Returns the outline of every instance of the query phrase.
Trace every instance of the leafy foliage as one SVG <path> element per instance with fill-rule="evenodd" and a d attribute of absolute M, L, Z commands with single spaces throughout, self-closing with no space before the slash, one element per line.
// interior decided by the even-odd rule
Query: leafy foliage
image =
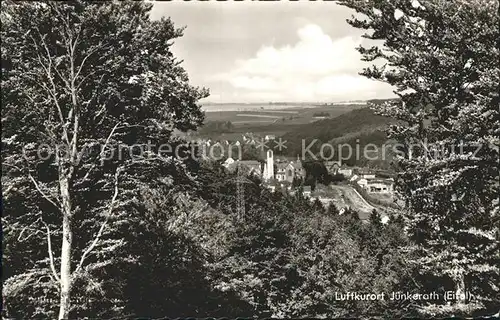
<path fill-rule="evenodd" d="M 363 302 L 341 301 L 335 298 L 335 294 L 351 291 L 368 292 L 388 292 L 413 288 L 409 280 L 414 272 L 405 264 L 407 253 L 400 250 L 400 245 L 408 241 L 401 231 L 402 224 L 365 224 L 360 221 L 357 211 L 348 210 L 341 215 L 333 204 L 326 211 L 321 204 L 313 203 L 299 193 L 292 195 L 280 192 L 271 193 L 262 189 L 259 193 L 250 191 L 246 197 L 247 211 L 244 219 L 231 226 L 233 232 L 222 232 L 231 235 L 225 245 L 226 250 L 210 265 L 211 276 L 217 288 L 225 292 L 234 292 L 252 307 L 251 312 L 240 316 L 256 315 L 260 317 L 337 317 L 358 315 L 395 314 L 400 306 L 383 301 L 379 302 Z"/>
<path fill-rule="evenodd" d="M 405 146 L 404 154 L 396 161 L 402 171 L 397 180 L 398 191 L 406 198 L 410 209 L 406 217 L 409 234 L 416 243 L 414 249 L 419 254 L 415 262 L 428 277 L 436 277 L 446 287 L 460 293 L 468 291 L 476 295 L 477 299 L 464 308 L 465 301 L 460 298 L 456 307 L 458 311 L 498 307 L 500 303 L 498 285 L 500 273 L 499 204 L 498 137 L 500 130 L 498 83 L 499 79 L 499 55 L 498 2 L 486 0 L 462 1 L 338 1 L 364 15 L 364 19 L 354 18 L 348 22 L 355 27 L 368 30 L 366 38 L 380 41 L 381 45 L 357 48 L 367 61 L 385 60 L 384 66 L 379 63 L 364 70 L 362 74 L 370 78 L 386 82 L 396 87 L 396 93 L 401 99 L 373 105 L 378 113 L 402 121 L 391 126 L 389 136 Z M 437 307 L 422 308 L 431 315 L 440 315 Z"/>
<path fill-rule="evenodd" d="M 450 312 L 450 307 L 436 305 L 416 306 L 407 301 L 350 301 L 337 299 L 336 293 L 441 290 L 455 285 L 459 273 L 485 308 L 498 305 L 498 277 L 496 249 L 498 244 L 498 186 L 493 165 L 499 152 L 485 147 L 476 158 L 455 158 L 447 154 L 445 161 L 429 161 L 418 151 L 398 164 L 407 171 L 398 178 L 399 188 L 412 206 L 409 214 L 391 216 L 388 224 L 382 224 L 378 213 L 373 211 L 370 224 L 360 221 L 358 213 L 311 201 L 300 193 L 269 192 L 254 175 L 243 178 L 245 215 L 237 217 L 236 174 L 225 171 L 219 163 L 181 156 L 201 153 L 196 147 L 172 136 L 172 131 L 196 129 L 204 120 L 197 101 L 208 94 L 206 90 L 192 87 L 185 72 L 170 50 L 173 40 L 183 35 L 169 19 L 149 20 L 150 4 L 142 2 L 68 2 L 9 2 L 2 5 L 2 133 L 3 187 L 4 316 L 19 318 L 54 318 L 65 301 L 63 273 L 70 287 L 69 308 L 58 313 L 73 318 L 130 316 L 211 317 L 331 317 L 414 316 L 423 310 L 431 314 Z M 397 57 L 375 49 L 360 49 L 370 61 L 370 54 L 388 59 L 396 72 L 366 71 L 369 76 L 399 85 L 401 99 L 378 104 L 391 116 L 400 115 L 404 121 L 425 122 L 428 127 L 411 126 L 409 131 L 386 117 L 372 117 L 371 110 L 360 110 L 340 118 L 316 122 L 323 142 L 339 137 L 347 128 L 372 129 L 393 122 L 391 134 L 397 141 L 432 136 L 431 143 L 451 144 L 457 136 L 470 143 L 479 141 L 496 143 L 498 94 L 492 89 L 499 78 L 491 59 L 498 58 L 498 50 L 489 48 L 498 38 L 489 2 L 464 4 L 471 14 L 457 13 L 454 3 L 425 3 L 425 9 L 410 7 L 409 1 L 396 1 L 404 16 L 392 19 L 394 8 L 387 2 L 375 2 L 381 17 L 369 2 L 342 1 L 368 16 L 371 21 L 351 21 L 356 26 L 376 29 L 373 38 L 385 39 Z M 456 86 L 460 63 L 467 57 L 473 57 L 468 88 Z M 310 181 L 328 179 L 325 168 L 311 162 Z M 411 14 L 432 22 L 427 30 L 409 23 Z M 181 153 L 179 158 L 157 146 L 166 143 Z M 476 305 L 455 309 L 468 313 Z M 246 157 L 258 157 L 250 149 Z M 402 93 L 412 87 L 417 93 Z M 70 269 L 62 272 L 67 261 Z M 337 120 L 340 127 L 330 127 Z"/>
<path fill-rule="evenodd" d="M 233 132 L 233 128 L 234 128 L 233 124 L 229 121 L 209 121 L 203 125 L 200 129 L 200 134 L 205 134 L 224 133 L 228 133 Z"/>
<path fill-rule="evenodd" d="M 152 6 L 143 2 L 93 2 L 72 1 L 63 3 L 47 2 L 9 2 L 2 5 L 2 139 L 4 209 L 2 219 L 7 240 L 4 244 L 7 271 L 4 292 L 8 315 L 56 317 L 55 310 L 60 307 L 59 317 L 67 318 L 70 313 L 81 317 L 92 308 L 93 312 L 122 312 L 124 303 L 115 284 L 104 276 L 109 266 L 132 261 L 138 257 L 116 254 L 126 249 L 134 234 L 123 231 L 138 224 L 144 197 L 140 190 L 167 190 L 174 193 L 182 192 L 193 183 L 189 173 L 192 162 L 175 160 L 171 154 L 161 154 L 160 144 L 169 143 L 174 147 L 180 143 L 170 137 L 174 129 L 182 130 L 195 129 L 203 120 L 203 114 L 196 102 L 207 94 L 206 90 L 190 87 L 187 75 L 169 50 L 173 40 L 183 34 L 167 18 L 151 22 L 148 13 Z M 19 257 L 14 253 L 25 251 L 29 254 Z M 77 303 L 71 306 L 71 293 Z M 33 297 L 47 297 L 32 302 Z M 146 144 L 155 146 L 148 150 Z M 23 312 L 25 306 L 33 306 Z"/>

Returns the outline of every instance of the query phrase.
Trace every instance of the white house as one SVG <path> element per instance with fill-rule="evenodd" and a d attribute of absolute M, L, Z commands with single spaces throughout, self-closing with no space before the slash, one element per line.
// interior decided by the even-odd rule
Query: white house
<path fill-rule="evenodd" d="M 383 216 L 381 219 L 382 224 L 387 224 L 389 222 L 390 218 L 386 215 L 387 216 Z"/>
<path fill-rule="evenodd" d="M 367 181 L 367 183 L 365 187 L 368 192 L 375 193 L 391 193 L 393 190 L 393 182 L 389 180 L 379 179 L 375 180 L 371 180 Z"/>
<path fill-rule="evenodd" d="M 303 189 L 303 193 L 302 191 L 303 196 L 308 197 L 311 195 L 311 187 L 309 186 L 304 186 Z"/>
<path fill-rule="evenodd" d="M 357 182 L 357 184 L 361 186 L 362 188 L 366 188 L 367 183 L 368 183 L 367 179 L 363 178 L 361 180 L 360 178 Z"/>
<path fill-rule="evenodd" d="M 276 167 L 275 178 L 279 181 L 286 181 L 292 183 L 295 178 L 304 178 L 305 171 L 303 168 L 302 163 L 299 158 L 296 162 L 292 161 L 288 162 L 289 161 L 280 162 L 276 163 Z"/>
<path fill-rule="evenodd" d="M 230 167 L 235 161 L 233 158 L 230 157 L 226 159 L 222 165 L 226 168 Z"/>
<path fill-rule="evenodd" d="M 341 162 L 339 161 L 326 161 L 325 164 L 325 166 L 329 174 L 331 174 L 335 175 L 338 173 L 341 166 Z"/>
<path fill-rule="evenodd" d="M 285 181 L 286 179 L 287 164 L 285 163 L 277 163 L 276 165 L 276 169 L 275 178 L 279 181 Z"/>
<path fill-rule="evenodd" d="M 275 140 L 276 139 L 275 135 L 266 135 L 265 137 L 265 141 Z"/>
<path fill-rule="evenodd" d="M 347 168 L 340 168 L 338 171 L 338 173 L 343 175 L 343 176 L 347 178 L 352 176 L 353 174 L 353 169 Z"/>

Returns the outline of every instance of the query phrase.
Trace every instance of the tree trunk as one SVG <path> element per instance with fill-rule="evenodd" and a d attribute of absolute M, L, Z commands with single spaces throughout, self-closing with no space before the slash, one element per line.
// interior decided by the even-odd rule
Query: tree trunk
<path fill-rule="evenodd" d="M 60 302 L 59 319 L 68 319 L 71 306 L 71 300 L 70 302 L 72 284 L 71 263 L 72 237 L 73 233 L 71 225 L 72 215 L 72 208 L 70 190 L 70 183 L 75 163 L 78 157 L 77 148 L 77 144 L 79 125 L 79 116 L 77 106 L 77 101 L 75 85 L 74 52 L 74 47 L 69 46 L 70 54 L 71 78 L 71 93 L 73 108 L 68 113 L 74 117 L 73 134 L 70 145 L 70 157 L 69 161 L 71 168 L 62 170 L 62 176 L 60 176 L 60 189 L 63 206 L 63 236 L 61 252 L 61 271 L 60 277 L 61 283 Z M 75 44 L 76 47 L 76 39 Z"/>
<path fill-rule="evenodd" d="M 68 319 L 71 305 L 70 302 L 70 297 L 72 281 L 71 276 L 71 252 L 72 240 L 71 217 L 71 202 L 69 190 L 69 179 L 66 177 L 60 179 L 60 186 L 63 208 L 63 232 L 61 252 L 60 286 L 60 306 L 58 319 Z"/>

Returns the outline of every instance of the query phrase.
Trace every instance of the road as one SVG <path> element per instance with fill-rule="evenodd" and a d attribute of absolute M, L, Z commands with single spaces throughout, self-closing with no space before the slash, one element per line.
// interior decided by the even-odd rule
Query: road
<path fill-rule="evenodd" d="M 334 192 L 334 194 L 338 194 L 340 196 L 340 200 L 334 201 L 339 208 L 348 207 L 359 212 L 360 219 L 364 220 L 369 219 L 371 212 L 375 209 L 380 213 L 382 217 L 387 215 L 389 209 L 381 206 L 373 206 L 366 201 L 354 188 L 348 185 L 330 185 L 330 187 Z"/>

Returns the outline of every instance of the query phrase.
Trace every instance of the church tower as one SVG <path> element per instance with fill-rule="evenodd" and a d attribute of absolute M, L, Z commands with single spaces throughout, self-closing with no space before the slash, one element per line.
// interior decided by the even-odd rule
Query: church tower
<path fill-rule="evenodd" d="M 264 178 L 265 180 L 269 180 L 274 178 L 274 163 L 273 152 L 272 150 L 268 150 L 267 153 L 267 157 L 265 165 L 264 174 Z"/>

